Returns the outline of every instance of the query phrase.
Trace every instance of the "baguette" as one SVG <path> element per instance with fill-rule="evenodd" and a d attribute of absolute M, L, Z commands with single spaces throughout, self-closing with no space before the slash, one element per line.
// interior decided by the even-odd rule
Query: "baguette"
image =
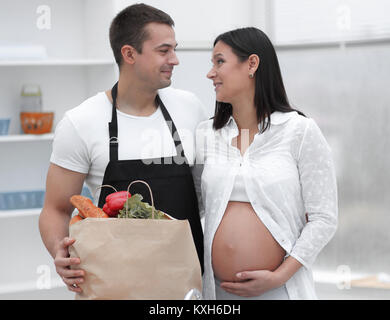
<path fill-rule="evenodd" d="M 71 225 L 81 220 L 83 220 L 83 217 L 78 214 L 79 215 L 75 215 L 70 221 L 69 225 Z"/>
<path fill-rule="evenodd" d="M 70 199 L 71 204 L 76 208 L 78 209 L 79 213 L 80 216 L 84 218 L 108 218 L 109 216 L 101 209 L 95 206 L 89 198 L 79 195 L 73 195 Z"/>

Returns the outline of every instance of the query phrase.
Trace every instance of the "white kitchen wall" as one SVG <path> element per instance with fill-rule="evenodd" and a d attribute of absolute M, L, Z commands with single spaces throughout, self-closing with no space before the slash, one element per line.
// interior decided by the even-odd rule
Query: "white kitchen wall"
<path fill-rule="evenodd" d="M 331 39 L 332 45 L 299 46 L 310 35 L 320 45 L 325 33 L 319 30 L 320 21 L 332 21 L 332 11 L 320 10 L 321 5 L 307 1 L 306 12 L 302 1 L 289 1 L 292 11 L 283 11 L 278 3 L 266 0 L 222 1 L 155 0 L 145 2 L 165 10 L 175 19 L 180 64 L 174 71 L 173 86 L 192 91 L 198 95 L 211 116 L 214 110 L 215 96 L 211 81 L 205 77 L 210 67 L 211 48 L 214 38 L 220 33 L 237 27 L 253 25 L 261 28 L 277 43 L 293 43 L 297 46 L 276 46 L 287 93 L 292 104 L 317 121 L 333 151 L 339 186 L 340 221 L 338 230 L 334 238 L 319 256 L 315 266 L 317 270 L 337 273 L 338 267 L 345 265 L 355 274 L 389 272 L 390 263 L 388 251 L 390 218 L 389 214 L 390 146 L 388 142 L 390 114 L 389 73 L 390 39 L 382 34 L 382 41 L 354 44 L 338 45 L 337 39 Z M 36 29 L 37 7 L 43 4 L 38 0 L 5 0 L 0 3 L 0 44 L 41 44 L 47 46 L 49 57 L 65 61 L 77 59 L 112 59 L 108 38 L 108 27 L 113 16 L 123 7 L 136 1 L 114 0 L 48 0 L 44 2 L 51 8 L 51 30 Z M 8 115 L 18 119 L 21 83 L 38 81 L 42 85 L 44 110 L 55 110 L 57 123 L 67 109 L 74 107 L 90 96 L 111 86 L 117 75 L 116 65 L 108 64 L 87 66 L 75 64 L 70 66 L 0 66 L 0 118 Z M 36 216 L 4 218 L 0 221 L 0 255 L 10 264 L 2 269 L 7 276 L 0 277 L 0 297 L 6 297 L 7 290 L 32 290 L 29 297 L 38 296 L 33 291 L 40 276 L 36 269 L 41 265 L 49 265 L 55 284 L 55 272 L 51 259 L 40 240 Z M 51 147 L 50 141 L 42 142 L 0 142 L 0 192 L 44 188 Z M 360 12 L 377 12 L 381 8 L 375 0 L 369 4 L 360 1 Z M 18 123 L 11 124 L 11 134 L 19 133 Z M 352 5 L 351 1 L 340 1 L 334 5 Z M 316 8 L 316 15 L 312 16 L 310 8 Z M 21 238 L 26 247 L 16 241 Z M 383 10 L 385 24 L 387 11 Z M 369 35 L 364 39 L 372 40 Z"/>
<path fill-rule="evenodd" d="M 347 266 L 353 274 L 377 274 L 381 272 L 390 273 L 389 237 L 390 217 L 389 213 L 390 203 L 390 147 L 389 140 L 390 132 L 388 124 L 390 120 L 390 95 L 388 88 L 390 81 L 389 74 L 390 38 L 387 43 L 363 44 L 343 48 L 335 47 L 283 49 L 278 51 L 281 68 L 290 102 L 317 122 L 331 146 L 337 172 L 339 204 L 339 226 L 334 238 L 318 257 L 315 267 L 319 270 L 337 273 L 340 267 Z"/>
<path fill-rule="evenodd" d="M 250 26 L 255 24 L 263 26 L 265 17 L 260 11 L 266 6 L 266 0 L 215 0 L 211 1 L 207 0 L 190 1 L 176 0 L 147 0 L 141 2 L 157 7 L 166 12 L 174 19 L 176 35 L 179 46 L 188 47 L 211 47 L 213 40 L 219 34 L 234 28 Z M 137 1 L 121 0 L 115 0 L 116 6 L 116 10 L 119 10 L 130 4 L 138 3 Z"/>
<path fill-rule="evenodd" d="M 11 1 L 6 0 L 1 2 L 0 19 L 2 28 L 0 28 L 0 45 L 15 45 L 26 44 L 44 45 L 47 49 L 49 57 L 56 58 L 79 58 L 85 55 L 84 29 L 83 25 L 84 1 L 75 0 L 59 1 L 43 1 L 38 0 L 22 1 L 23 0 Z M 41 5 L 46 5 L 50 10 L 51 19 L 47 23 L 51 25 L 51 29 L 41 29 L 37 27 L 38 17 L 43 14 L 36 12 Z"/>
<path fill-rule="evenodd" d="M 289 0 L 274 0 L 272 3 L 272 10 L 274 14 L 274 18 L 273 22 L 275 29 L 274 39 L 277 44 L 294 43 L 318 43 L 353 40 L 376 39 L 388 38 L 390 35 L 390 20 L 389 16 L 390 8 L 390 3 L 386 0 L 371 0 L 369 3 L 365 0 L 332 0 L 322 1 L 300 0 L 291 1 Z"/>

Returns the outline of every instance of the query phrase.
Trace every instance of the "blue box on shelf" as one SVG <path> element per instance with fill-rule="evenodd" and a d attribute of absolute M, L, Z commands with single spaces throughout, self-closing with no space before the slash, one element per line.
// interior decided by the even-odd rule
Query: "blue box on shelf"
<path fill-rule="evenodd" d="M 43 208 L 44 197 L 45 191 L 28 191 L 26 192 L 10 192 L 0 193 L 0 210 L 15 210 L 35 208 Z"/>
<path fill-rule="evenodd" d="M 8 135 L 10 122 L 11 119 L 9 118 L 0 118 L 0 135 Z"/>
<path fill-rule="evenodd" d="M 36 191 L 30 191 L 10 192 L 6 192 L 0 193 L 0 210 L 16 210 L 27 209 L 42 208 L 44 204 L 45 190 L 38 190 Z M 92 199 L 91 193 L 90 193 L 88 188 L 84 187 L 81 194 L 91 199 Z"/>

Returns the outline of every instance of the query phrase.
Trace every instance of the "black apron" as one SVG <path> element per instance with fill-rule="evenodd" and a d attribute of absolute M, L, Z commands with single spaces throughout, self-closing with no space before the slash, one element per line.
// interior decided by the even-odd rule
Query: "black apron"
<path fill-rule="evenodd" d="M 109 162 L 106 168 L 102 184 L 114 186 L 119 191 L 126 191 L 130 182 L 137 180 L 144 180 L 150 185 L 153 195 L 154 204 L 155 208 L 164 212 L 179 220 L 188 219 L 190 224 L 193 237 L 203 274 L 203 233 L 199 214 L 198 203 L 190 167 L 184 153 L 180 138 L 177 133 L 176 127 L 163 103 L 157 94 L 156 99 L 156 104 L 160 107 L 166 122 L 170 129 L 176 147 L 177 155 L 173 157 L 165 157 L 152 159 L 132 160 L 118 160 L 118 129 L 116 105 L 117 91 L 118 82 L 112 89 L 112 97 L 113 101 L 112 110 L 112 119 L 109 125 L 109 133 L 110 137 L 109 150 Z M 142 195 L 145 201 L 151 204 L 149 192 L 146 186 L 140 183 L 132 185 L 129 191 L 132 194 L 138 193 Z M 98 204 L 101 209 L 105 203 L 105 197 L 114 191 L 110 188 L 102 188 Z M 129 139 L 138 139 L 138 137 L 126 137 Z"/>

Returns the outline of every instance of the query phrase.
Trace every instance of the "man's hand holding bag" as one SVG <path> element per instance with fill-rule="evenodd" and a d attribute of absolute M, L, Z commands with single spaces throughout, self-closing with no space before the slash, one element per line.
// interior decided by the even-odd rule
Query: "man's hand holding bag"
<path fill-rule="evenodd" d="M 122 210 L 118 211 L 117 217 L 112 217 L 101 209 L 96 207 L 91 207 L 92 202 L 82 206 L 73 198 L 72 204 L 79 210 L 79 218 L 72 218 L 69 230 L 70 237 L 76 239 L 75 243 L 69 247 L 70 257 L 79 257 L 82 263 L 77 267 L 85 270 L 84 282 L 80 285 L 82 292 L 76 294 L 76 299 L 114 299 L 159 300 L 184 299 L 193 288 L 195 292 L 202 292 L 202 282 L 201 269 L 188 220 L 176 220 L 161 211 L 155 210 L 152 193 L 148 184 L 140 179 L 129 184 Z M 142 196 L 137 194 L 132 196 L 128 193 L 130 186 L 138 182 L 146 184 L 150 191 L 152 206 L 142 201 Z"/>

